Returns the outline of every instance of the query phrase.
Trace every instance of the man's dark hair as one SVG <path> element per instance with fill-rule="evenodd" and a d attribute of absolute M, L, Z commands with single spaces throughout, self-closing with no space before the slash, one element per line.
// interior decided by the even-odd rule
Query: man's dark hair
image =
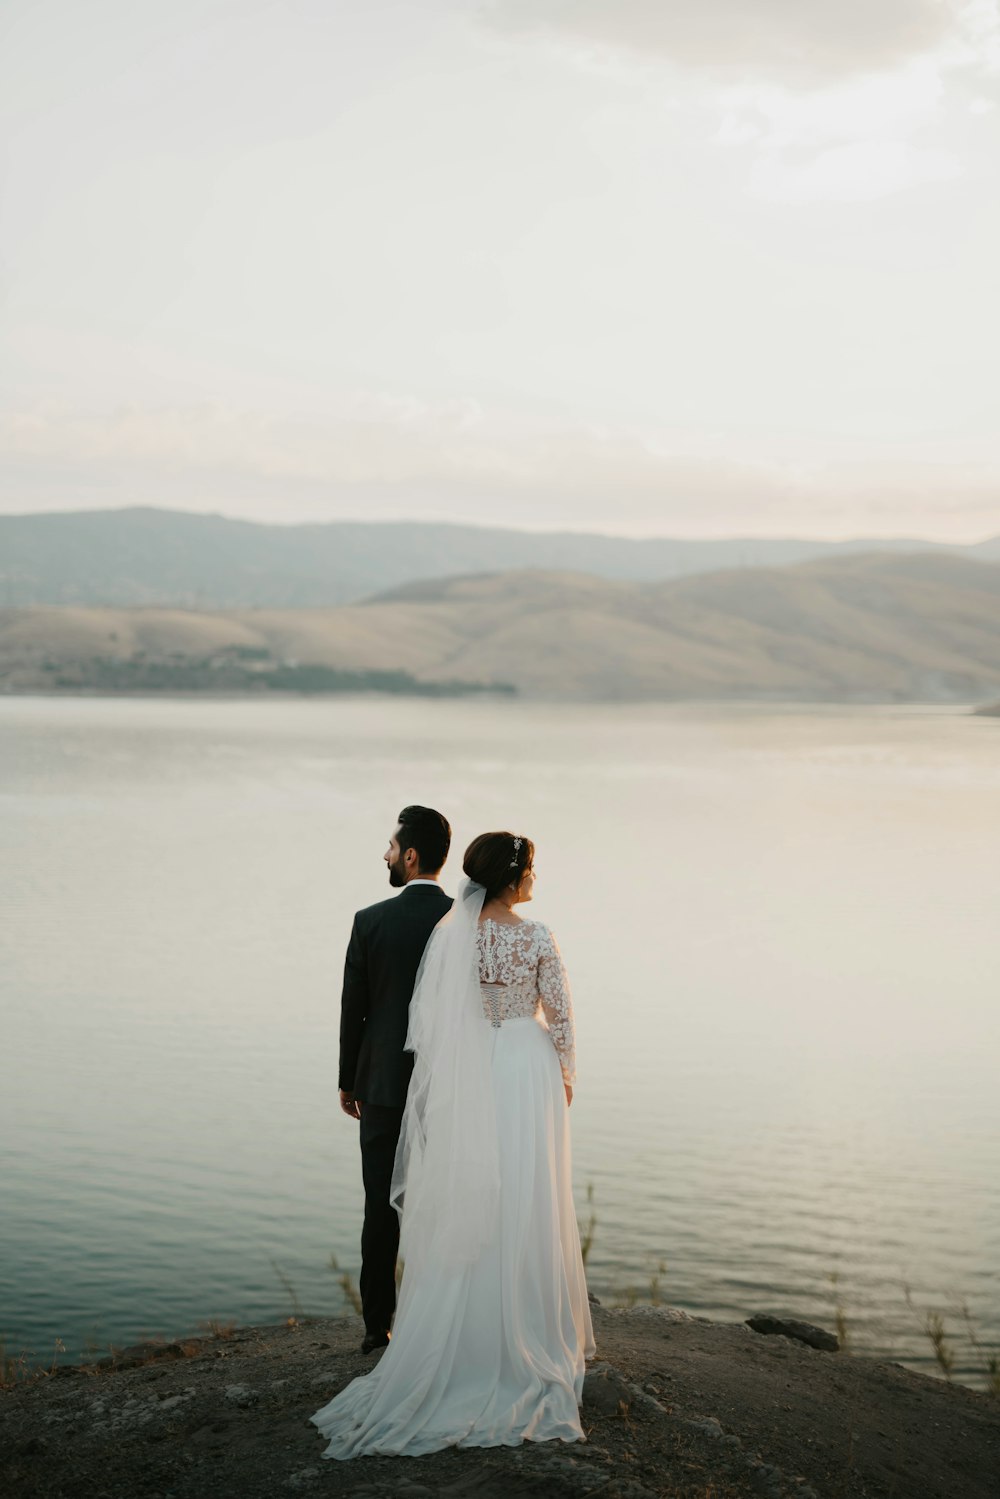
<path fill-rule="evenodd" d="M 451 841 L 451 828 L 446 818 L 437 810 L 417 805 L 404 807 L 398 817 L 399 829 L 397 837 L 401 854 L 410 848 L 416 849 L 420 872 L 435 873 L 439 871 L 447 859 Z"/>

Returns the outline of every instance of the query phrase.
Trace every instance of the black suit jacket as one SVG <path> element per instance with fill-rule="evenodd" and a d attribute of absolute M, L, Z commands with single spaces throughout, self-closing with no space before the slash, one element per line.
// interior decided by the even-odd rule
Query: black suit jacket
<path fill-rule="evenodd" d="M 409 884 L 397 895 L 356 913 L 346 957 L 341 1012 L 339 1087 L 367 1103 L 403 1108 L 413 1064 L 412 1054 L 404 1052 L 409 1005 L 420 960 L 433 928 L 452 906 L 452 898 L 434 884 Z"/>

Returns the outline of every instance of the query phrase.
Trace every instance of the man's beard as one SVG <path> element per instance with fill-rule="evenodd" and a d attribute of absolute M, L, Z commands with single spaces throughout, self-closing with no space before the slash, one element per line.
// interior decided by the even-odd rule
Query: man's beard
<path fill-rule="evenodd" d="M 390 886 L 394 888 L 402 887 L 407 883 L 405 874 L 399 861 L 388 865 L 389 879 Z"/>

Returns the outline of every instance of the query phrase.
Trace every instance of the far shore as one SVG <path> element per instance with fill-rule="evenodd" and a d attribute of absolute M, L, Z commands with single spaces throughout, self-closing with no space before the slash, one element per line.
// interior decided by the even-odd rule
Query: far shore
<path fill-rule="evenodd" d="M 876 709 L 901 710 L 916 708 L 968 714 L 979 717 L 1000 717 L 1000 703 L 979 704 L 970 699 L 837 697 L 752 695 L 720 697 L 548 697 L 502 688 L 479 687 L 466 691 L 413 692 L 366 689 L 315 691 L 270 688 L 264 689 L 149 689 L 29 686 L 15 688 L 0 685 L 0 700 L 114 700 L 243 703 L 251 702 L 420 701 L 464 702 L 482 700 L 538 706 L 593 707 L 603 709 L 651 707 L 683 707 L 700 708 L 751 707 L 785 709 Z"/>

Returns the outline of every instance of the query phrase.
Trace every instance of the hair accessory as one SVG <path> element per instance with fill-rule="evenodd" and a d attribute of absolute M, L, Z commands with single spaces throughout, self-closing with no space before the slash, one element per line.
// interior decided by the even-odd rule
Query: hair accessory
<path fill-rule="evenodd" d="M 521 846 L 522 840 L 520 837 L 513 837 L 514 857 L 512 858 L 510 867 L 517 867 L 518 863 L 518 854 Z"/>

